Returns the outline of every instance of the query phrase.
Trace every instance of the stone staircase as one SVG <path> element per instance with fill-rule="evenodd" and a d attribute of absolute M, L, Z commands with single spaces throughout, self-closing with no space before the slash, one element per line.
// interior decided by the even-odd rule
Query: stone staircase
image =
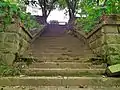
<path fill-rule="evenodd" d="M 75 77 L 84 76 L 99 76 L 103 74 L 105 70 L 104 67 L 104 65 L 92 65 L 92 63 L 91 62 L 87 62 L 90 58 L 95 57 L 95 56 L 82 40 L 78 40 L 78 39 L 70 35 L 65 34 L 64 36 L 50 36 L 52 37 L 44 36 L 40 37 L 36 40 L 34 42 L 31 47 L 31 51 L 33 54 L 33 56 L 38 58 L 38 61 L 29 66 L 28 68 L 24 69 L 26 74 L 26 75 L 33 76 L 47 76 L 52 77 L 50 76 L 59 77 L 66 77 L 77 76 Z"/>
<path fill-rule="evenodd" d="M 105 64 L 93 64 L 93 63 L 89 61 L 89 59 L 95 57 L 95 56 L 92 52 L 88 47 L 86 43 L 82 40 L 83 39 L 79 40 L 77 38 L 66 33 L 65 34 L 65 29 L 64 29 L 59 26 L 58 25 L 56 29 L 53 29 L 53 25 L 46 29 L 48 30 L 44 32 L 41 37 L 37 38 L 32 44 L 28 52 L 32 52 L 32 55 L 38 59 L 37 61 L 32 63 L 30 66 L 23 69 L 25 76 L 12 78 L 11 77 L 7 78 L 2 78 L 3 82 L 0 85 L 4 85 L 4 81 L 7 86 L 21 86 L 16 88 L 18 89 L 13 89 L 12 87 L 8 87 L 8 88 L 12 88 L 11 90 L 18 90 L 22 90 L 23 86 L 25 90 L 109 90 L 120 90 L 117 86 L 119 86 L 120 84 L 120 79 L 112 78 L 108 78 L 103 75 L 105 71 Z M 10 89 L 5 89 L 8 90 Z"/>
<path fill-rule="evenodd" d="M 81 39 L 82 40 L 79 40 L 75 37 L 66 33 L 64 29 L 60 29 L 60 26 L 57 26 L 58 29 L 52 29 L 53 25 L 48 27 L 50 28 L 49 29 L 47 28 L 48 31 L 45 31 L 42 35 L 42 36 L 35 40 L 31 46 L 30 51 L 34 57 L 38 58 L 37 62 L 35 62 L 28 67 L 24 69 L 25 74 L 28 76 L 33 77 L 33 76 L 38 78 L 38 80 L 40 79 L 41 81 L 39 85 L 44 86 L 78 86 L 82 85 L 83 87 L 86 86 L 97 86 L 96 81 L 98 82 L 100 79 L 102 83 L 102 78 L 105 71 L 105 65 L 103 64 L 96 65 L 91 62 L 89 62 L 89 59 L 95 57 L 95 56 L 92 52 L 88 47 L 86 43 Z M 104 84 L 104 83 L 102 84 L 103 86 Z"/>

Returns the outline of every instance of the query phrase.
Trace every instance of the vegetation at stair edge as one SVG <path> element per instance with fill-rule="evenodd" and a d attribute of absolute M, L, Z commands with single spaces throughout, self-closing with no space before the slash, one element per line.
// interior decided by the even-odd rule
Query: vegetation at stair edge
<path fill-rule="evenodd" d="M 16 21 L 17 20 L 20 24 L 21 25 L 28 29 L 28 30 L 35 27 L 38 27 L 39 25 L 35 20 L 35 18 L 31 17 L 31 15 L 22 10 L 20 6 L 18 6 L 20 5 L 16 3 L 15 4 L 13 0 L 1 0 L 0 3 L 0 26 L 2 26 L 2 28 L 0 28 L 1 33 L 3 30 L 4 32 L 7 27 L 8 26 L 12 23 L 15 23 Z"/>
<path fill-rule="evenodd" d="M 81 18 L 77 19 L 77 23 L 80 28 L 86 32 L 88 32 L 92 30 L 94 26 L 95 25 L 101 23 L 99 22 L 102 16 L 107 15 L 116 14 L 120 14 L 120 0 L 81 0 L 81 3 L 80 1 L 78 12 L 80 9 L 80 13 L 77 13 L 81 16 L 79 17 Z"/>
<path fill-rule="evenodd" d="M 0 62 L 0 76 L 16 76 L 21 74 L 21 68 L 20 67 L 10 66 L 1 61 Z"/>

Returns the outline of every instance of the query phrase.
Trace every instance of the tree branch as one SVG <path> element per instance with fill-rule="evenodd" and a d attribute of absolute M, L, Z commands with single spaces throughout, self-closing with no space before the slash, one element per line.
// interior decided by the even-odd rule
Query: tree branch
<path fill-rule="evenodd" d="M 99 0 L 97 0 L 97 6 L 99 6 Z"/>

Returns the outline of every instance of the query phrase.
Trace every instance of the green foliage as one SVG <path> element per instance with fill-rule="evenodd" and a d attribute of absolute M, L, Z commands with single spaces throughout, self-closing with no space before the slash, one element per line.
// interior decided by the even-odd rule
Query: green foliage
<path fill-rule="evenodd" d="M 22 17 L 22 21 L 24 24 L 25 28 L 27 28 L 29 30 L 35 28 L 39 28 L 40 25 L 37 21 L 33 15 L 32 17 L 29 13 L 27 14 L 22 14 L 21 17 L 22 15 L 21 19 Z"/>
<path fill-rule="evenodd" d="M 81 16 L 77 21 L 82 27 L 82 29 L 86 32 L 88 32 L 92 30 L 93 26 L 99 23 L 100 17 L 104 14 L 108 15 L 113 14 L 120 14 L 120 1 L 118 0 L 107 0 L 106 4 L 105 1 L 106 0 L 99 0 L 100 5 L 96 5 L 98 4 L 94 1 L 92 0 L 82 0 L 79 7 L 81 9 L 81 13 L 78 14 Z"/>
<path fill-rule="evenodd" d="M 4 31 L 8 25 L 14 22 L 16 22 L 16 20 L 18 20 L 20 24 L 22 21 L 22 24 L 26 27 L 24 28 L 30 29 L 31 28 L 38 27 L 38 23 L 34 20 L 36 19 L 31 18 L 31 15 L 26 13 L 27 12 L 22 11 L 20 7 L 15 3 L 14 3 L 9 0 L 1 0 L 0 3 L 0 24 L 3 25 L 3 29 L 2 27 L 0 31 Z"/>
<path fill-rule="evenodd" d="M 21 73 L 21 72 L 20 68 L 12 67 L 14 66 L 9 66 L 6 64 L 2 62 L 0 62 L 0 76 L 14 76 L 22 74 Z"/>
<path fill-rule="evenodd" d="M 4 27 L 3 29 L 5 29 L 6 25 L 10 24 L 13 20 L 13 17 L 17 18 L 18 13 L 19 9 L 15 4 L 12 4 L 8 1 L 1 0 L 0 3 L 0 23 L 5 26 Z"/>

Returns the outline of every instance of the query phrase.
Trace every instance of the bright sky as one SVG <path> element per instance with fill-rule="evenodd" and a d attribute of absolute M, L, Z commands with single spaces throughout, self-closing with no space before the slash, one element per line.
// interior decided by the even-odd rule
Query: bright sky
<path fill-rule="evenodd" d="M 68 14 L 67 16 L 63 13 L 65 13 L 65 10 L 61 10 L 60 12 L 57 8 L 56 10 L 52 11 L 47 20 L 47 21 L 54 20 L 58 20 L 60 22 L 68 22 L 69 18 Z"/>
<path fill-rule="evenodd" d="M 63 13 L 65 13 L 65 10 L 60 10 L 60 12 L 57 8 L 56 10 L 52 11 L 49 16 L 47 20 L 49 22 L 51 20 L 58 20 L 60 22 L 68 22 L 69 18 L 68 14 L 67 16 Z M 27 12 L 29 12 L 33 15 L 42 15 L 42 13 L 40 9 L 35 7 L 29 6 L 27 6 Z"/>

